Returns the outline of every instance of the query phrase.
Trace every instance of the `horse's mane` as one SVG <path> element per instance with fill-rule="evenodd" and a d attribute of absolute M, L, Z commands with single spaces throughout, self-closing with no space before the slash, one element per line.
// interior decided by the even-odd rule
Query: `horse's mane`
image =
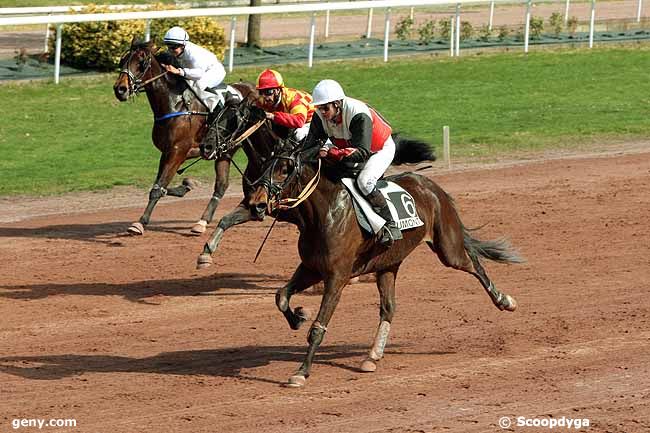
<path fill-rule="evenodd" d="M 155 54 L 154 56 L 158 62 L 164 64 L 171 65 L 178 68 L 181 67 L 180 63 L 177 57 L 176 57 L 166 50 L 164 50 Z"/>

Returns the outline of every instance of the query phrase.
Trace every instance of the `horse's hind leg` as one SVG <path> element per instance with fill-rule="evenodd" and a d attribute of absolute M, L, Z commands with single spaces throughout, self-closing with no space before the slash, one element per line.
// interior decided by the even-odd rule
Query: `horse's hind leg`
<path fill-rule="evenodd" d="M 377 273 L 377 285 L 380 295 L 380 321 L 375 336 L 373 345 L 366 360 L 362 364 L 360 369 L 364 372 L 374 372 L 377 368 L 376 364 L 383 356 L 396 306 L 395 299 L 395 283 L 398 267 L 393 269 Z"/>
<path fill-rule="evenodd" d="M 222 239 L 224 232 L 232 226 L 244 223 L 253 219 L 247 206 L 242 201 L 233 211 L 222 217 L 217 226 L 217 227 L 208 240 L 204 245 L 203 251 L 199 256 L 197 260 L 197 269 L 202 269 L 211 266 L 213 262 L 212 255 L 216 250 Z"/>
<path fill-rule="evenodd" d="M 229 185 L 229 176 L 230 160 L 224 159 L 215 161 L 215 181 L 213 194 L 208 203 L 199 221 L 191 228 L 191 232 L 195 234 L 200 234 L 206 231 L 206 227 L 212 220 L 217 207 L 220 201 L 223 197 Z"/>
<path fill-rule="evenodd" d="M 300 264 L 287 284 L 276 292 L 276 304 L 278 308 L 284 315 L 291 329 L 295 330 L 299 329 L 303 322 L 309 319 L 309 313 L 301 307 L 297 307 L 293 311 L 290 306 L 290 300 L 293 295 L 301 292 L 316 283 L 322 280 L 320 274 L 306 268 L 304 264 Z"/>
<path fill-rule="evenodd" d="M 310 329 L 308 339 L 309 346 L 307 354 L 302 364 L 296 373 L 289 379 L 288 386 L 293 387 L 299 387 L 304 386 L 307 377 L 309 376 L 313 359 L 316 351 L 322 342 L 330 320 L 340 299 L 342 290 L 349 280 L 350 274 L 341 273 L 328 276 L 325 282 L 325 291 L 321 303 L 320 309 L 316 319 L 313 323 Z"/>
<path fill-rule="evenodd" d="M 463 238 L 461 233 L 458 245 L 445 244 L 439 241 L 439 246 L 428 240 L 427 244 L 433 252 L 437 254 L 443 264 L 450 267 L 469 273 L 476 277 L 484 288 L 495 306 L 501 310 L 514 311 L 517 306 L 515 299 L 510 296 L 499 291 L 487 275 L 479 260 L 477 254 L 466 249 L 462 240 Z"/>

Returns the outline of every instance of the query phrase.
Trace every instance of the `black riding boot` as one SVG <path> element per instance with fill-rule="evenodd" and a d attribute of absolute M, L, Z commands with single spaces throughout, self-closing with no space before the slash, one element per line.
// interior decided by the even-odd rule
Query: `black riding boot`
<path fill-rule="evenodd" d="M 391 246 L 395 240 L 403 239 L 401 232 L 393 218 L 385 198 L 377 188 L 373 188 L 375 189 L 369 194 L 366 197 L 376 213 L 383 218 L 386 222 L 381 233 L 380 242 L 382 245 Z"/>

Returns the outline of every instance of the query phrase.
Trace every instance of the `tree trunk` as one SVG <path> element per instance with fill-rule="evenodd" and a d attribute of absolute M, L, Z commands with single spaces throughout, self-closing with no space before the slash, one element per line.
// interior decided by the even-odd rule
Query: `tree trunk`
<path fill-rule="evenodd" d="M 261 20 L 262 16 L 258 14 L 259 15 L 249 15 L 248 25 L 247 42 L 247 47 L 261 47 Z M 262 6 L 262 1 L 260 0 L 250 0 L 250 6 Z"/>

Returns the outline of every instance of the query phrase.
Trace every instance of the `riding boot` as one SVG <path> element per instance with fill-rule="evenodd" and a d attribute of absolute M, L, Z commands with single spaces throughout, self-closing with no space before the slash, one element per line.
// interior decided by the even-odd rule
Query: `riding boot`
<path fill-rule="evenodd" d="M 402 234 L 393 218 L 385 198 L 379 190 L 375 187 L 371 193 L 366 196 L 367 200 L 372 206 L 374 211 L 386 221 L 381 233 L 380 242 L 382 245 L 391 246 L 395 240 L 402 239 Z"/>

